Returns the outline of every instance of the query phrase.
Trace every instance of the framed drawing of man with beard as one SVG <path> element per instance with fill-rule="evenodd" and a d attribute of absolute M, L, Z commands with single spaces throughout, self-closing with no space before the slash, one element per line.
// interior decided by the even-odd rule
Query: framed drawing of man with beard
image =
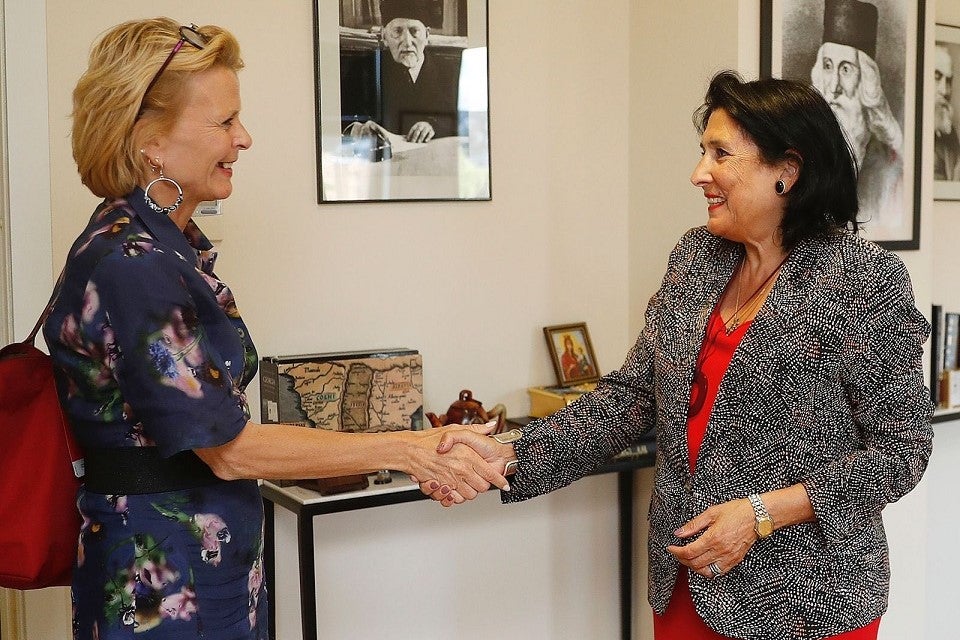
<path fill-rule="evenodd" d="M 487 0 L 314 0 L 318 199 L 320 203 L 414 200 L 490 200 L 490 188 L 487 38 Z"/>
<path fill-rule="evenodd" d="M 934 78 L 934 92 L 935 96 L 933 120 L 934 138 L 934 199 L 939 200 L 960 200 L 960 136 L 957 131 L 960 124 L 960 97 L 953 92 L 954 75 L 960 70 L 960 27 L 937 23 L 935 34 L 935 49 L 933 53 Z"/>
<path fill-rule="evenodd" d="M 922 118 L 922 91 L 924 0 L 918 0 L 915 8 L 899 0 L 761 0 L 761 75 L 810 82 L 825 98 L 836 114 L 857 162 L 861 234 L 891 250 L 919 249 Z"/>

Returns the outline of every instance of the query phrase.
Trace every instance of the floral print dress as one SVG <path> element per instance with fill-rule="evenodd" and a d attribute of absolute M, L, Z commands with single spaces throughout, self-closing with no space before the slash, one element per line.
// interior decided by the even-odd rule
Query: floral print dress
<path fill-rule="evenodd" d="M 145 207 L 142 190 L 137 189 L 126 198 L 102 203 L 70 251 L 56 303 L 42 330 L 54 360 L 61 401 L 83 448 L 155 447 L 163 458 L 187 450 L 224 444 L 238 435 L 250 417 L 243 390 L 256 371 L 257 355 L 228 287 L 214 275 L 212 245 L 191 221 L 183 232 L 170 219 Z M 73 633 L 75 640 L 158 639 L 258 640 L 267 638 L 267 597 L 262 578 L 263 512 L 256 480 L 222 481 L 191 489 L 149 494 L 103 495 L 80 489 L 77 503 L 83 517 L 73 581 Z"/>

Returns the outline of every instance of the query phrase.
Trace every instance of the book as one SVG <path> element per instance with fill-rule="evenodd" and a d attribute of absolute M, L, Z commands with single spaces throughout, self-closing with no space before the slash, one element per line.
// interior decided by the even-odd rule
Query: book
<path fill-rule="evenodd" d="M 945 371 L 941 383 L 941 390 L 940 395 L 942 404 L 944 408 L 953 408 L 960 407 L 960 370 L 949 370 Z"/>
<path fill-rule="evenodd" d="M 943 309 L 941 305 L 932 305 L 931 319 L 930 382 L 931 399 L 935 407 L 940 405 L 940 381 L 943 371 L 943 350 L 944 324 Z"/>
<path fill-rule="evenodd" d="M 945 312 L 944 317 L 943 356 L 942 371 L 948 371 L 957 369 L 958 343 L 960 340 L 960 313 Z"/>

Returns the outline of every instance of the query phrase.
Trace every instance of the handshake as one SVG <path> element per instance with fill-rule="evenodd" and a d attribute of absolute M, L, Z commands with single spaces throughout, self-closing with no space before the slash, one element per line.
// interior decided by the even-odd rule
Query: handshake
<path fill-rule="evenodd" d="M 415 432 L 405 432 L 414 440 L 408 467 L 408 472 L 412 480 L 418 483 L 422 492 L 446 507 L 465 502 L 494 486 L 507 492 L 511 489 L 506 477 L 517 461 L 512 442 L 520 432 L 513 431 L 493 437 L 489 435 L 497 426 L 496 419 L 485 424 L 473 425 L 454 425 Z"/>

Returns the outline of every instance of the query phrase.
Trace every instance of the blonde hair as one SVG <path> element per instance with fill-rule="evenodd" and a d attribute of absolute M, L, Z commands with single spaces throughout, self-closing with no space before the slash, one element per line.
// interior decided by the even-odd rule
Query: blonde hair
<path fill-rule="evenodd" d="M 81 76 L 73 93 L 72 151 L 82 182 L 96 195 L 107 198 L 120 197 L 129 193 L 145 174 L 146 164 L 139 151 L 139 141 L 169 130 L 181 112 L 186 84 L 191 75 L 219 65 L 236 72 L 243 67 L 237 40 L 231 33 L 217 26 L 207 25 L 196 29 L 208 40 L 202 51 L 186 42 L 170 61 L 146 96 L 145 90 L 180 39 L 180 24 L 168 18 L 158 18 L 125 22 L 107 31 L 92 47 L 86 72 Z"/>

